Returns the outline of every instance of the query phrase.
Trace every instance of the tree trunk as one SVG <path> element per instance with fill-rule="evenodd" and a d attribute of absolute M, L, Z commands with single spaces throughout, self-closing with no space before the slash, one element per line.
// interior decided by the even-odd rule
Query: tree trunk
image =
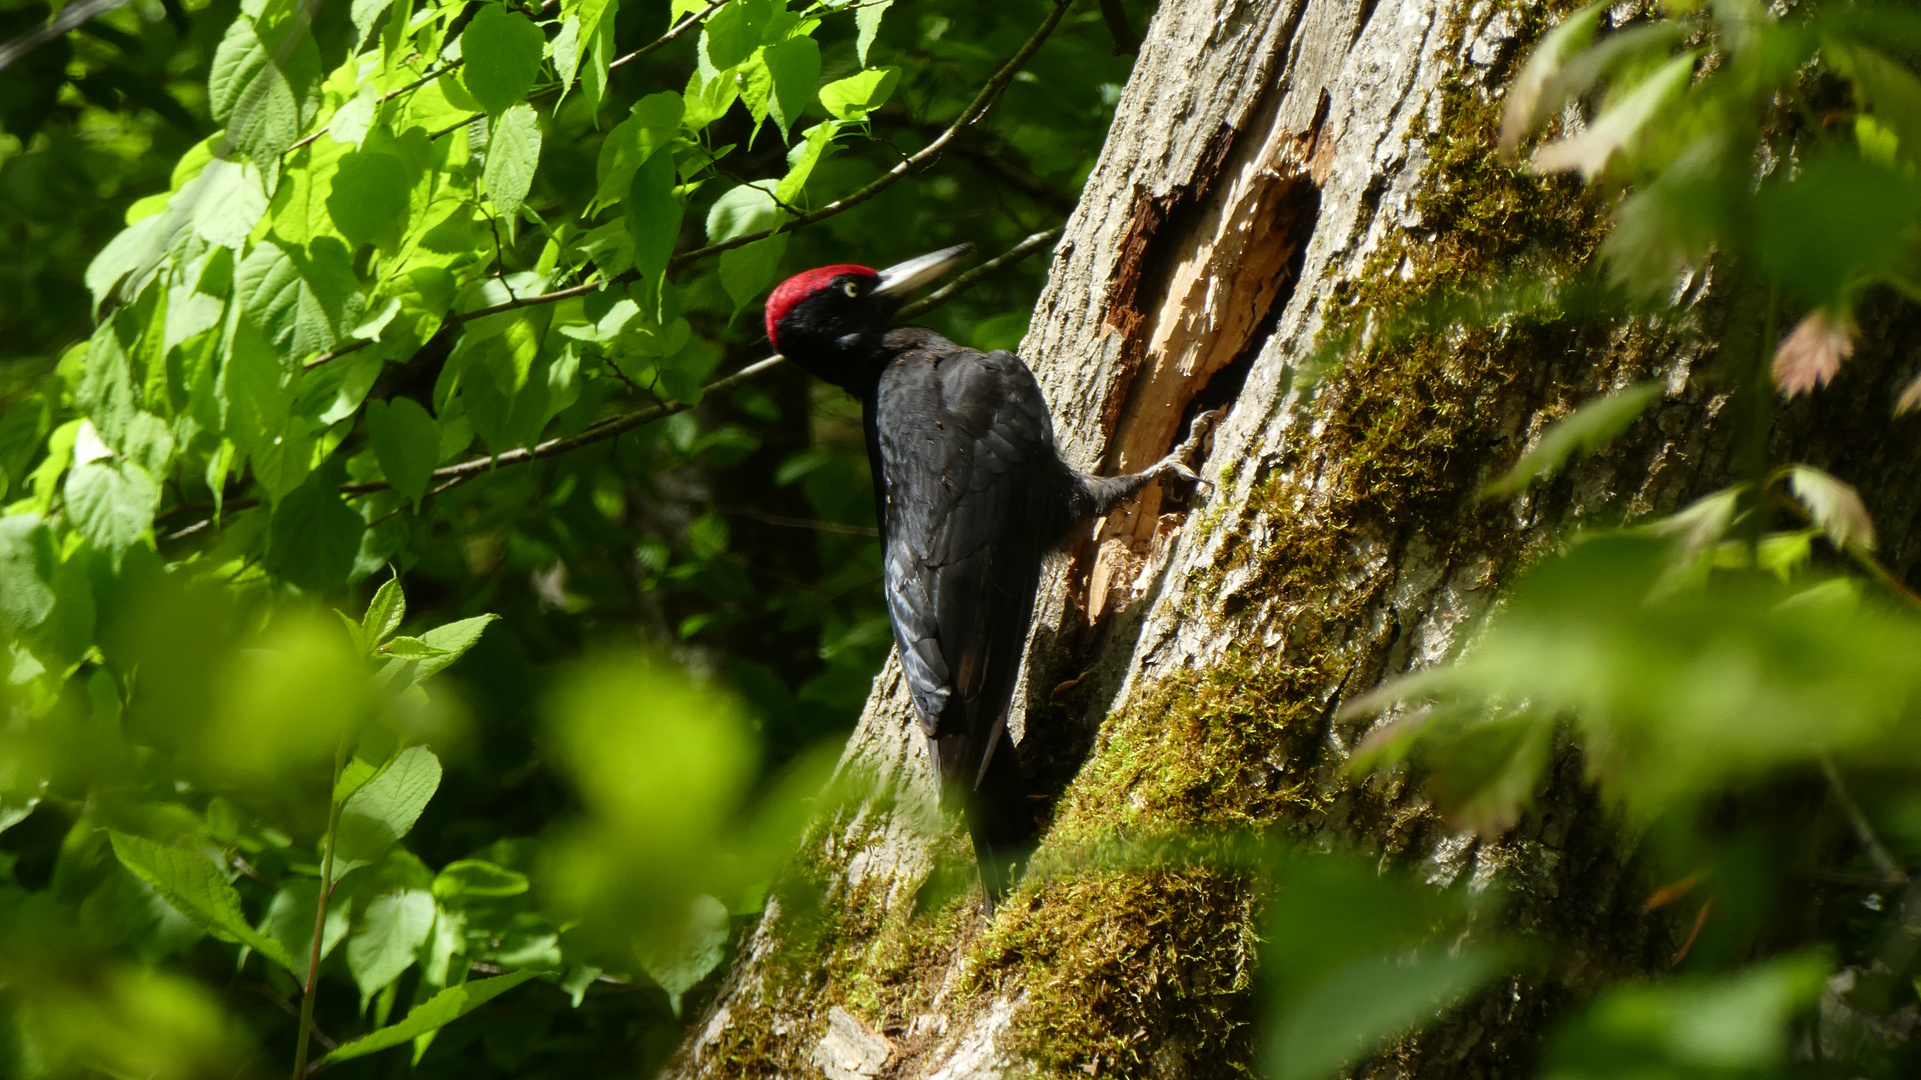
<path fill-rule="evenodd" d="M 1391 675 L 1439 660 L 1522 566 L 1571 527 L 1666 512 L 1727 483 L 1733 413 L 1707 366 L 1762 361 L 1755 312 L 1719 296 L 1710 273 L 1682 282 L 1691 328 L 1518 315 L 1358 348 L 1331 362 L 1316 351 L 1329 332 L 1384 325 L 1441 286 L 1563 276 L 1588 263 L 1605 226 L 1605 201 L 1571 180 L 1534 178 L 1493 158 L 1502 87 L 1551 14 L 1539 0 L 1187 0 L 1161 6 L 1078 208 L 1069 222 L 1022 354 L 1041 377 L 1070 460 L 1108 473 L 1141 467 L 1167 451 L 1199 408 L 1230 405 L 1204 470 L 1219 486 L 1191 508 L 1153 491 L 1082 538 L 1045 577 L 1016 727 L 1025 768 L 1052 797 L 1040 861 L 1088 841 L 1203 826 L 1268 826 L 1368 849 L 1436 880 L 1503 884 L 1513 929 L 1555 943 L 1551 970 L 1505 981 L 1358 1070 L 1365 1075 L 1526 1076 L 1544 1025 L 1603 977 L 1666 968 L 1687 928 L 1641 910 L 1649 890 L 1565 748 L 1532 814 L 1495 841 L 1450 830 L 1405 778 L 1358 781 L 1343 766 L 1366 723 L 1336 721 L 1337 706 Z M 968 859 L 966 839 L 911 798 L 843 810 L 810 832 L 794 872 L 817 888 L 781 891 L 668 1073 L 679 1076 L 988 1077 L 1012 1074 L 1234 1076 L 1253 1060 L 1255 898 L 1248 883 L 1212 869 L 1090 870 L 1031 879 L 988 918 L 977 891 L 927 904 L 922 887 L 942 857 Z M 1859 485 L 1883 532 L 1884 555 L 1904 577 L 1916 558 L 1918 439 L 1896 437 L 1886 417 L 1898 371 L 1886 361 L 1913 315 L 1892 308 L 1863 318 L 1863 351 L 1828 392 L 1776 413 L 1774 456 L 1814 462 Z M 1590 398 L 1647 377 L 1664 380 L 1666 395 L 1626 437 L 1553 482 L 1504 502 L 1477 496 L 1551 422 Z M 895 665 L 879 678 L 847 755 L 910 792 L 931 782 Z"/>

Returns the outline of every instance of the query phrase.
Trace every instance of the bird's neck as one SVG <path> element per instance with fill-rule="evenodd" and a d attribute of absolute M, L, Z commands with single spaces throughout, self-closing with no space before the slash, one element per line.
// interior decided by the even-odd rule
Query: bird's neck
<path fill-rule="evenodd" d="M 790 343 L 783 334 L 783 355 L 823 381 L 841 387 L 864 401 L 878 383 L 882 371 L 899 349 L 889 347 L 885 328 L 877 328 L 838 335 L 826 333 L 806 335 Z"/>

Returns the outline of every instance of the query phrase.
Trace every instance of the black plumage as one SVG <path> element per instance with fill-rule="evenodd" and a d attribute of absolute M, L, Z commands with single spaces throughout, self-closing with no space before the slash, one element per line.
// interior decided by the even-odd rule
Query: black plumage
<path fill-rule="evenodd" d="M 1147 471 L 1103 479 L 1073 470 L 1059 455 L 1045 398 L 1030 369 L 1011 352 L 967 349 L 924 327 L 888 327 L 905 294 L 955 261 L 965 248 L 940 252 L 881 273 L 859 266 L 833 266 L 796 276 L 777 289 L 766 307 L 769 336 L 784 356 L 861 399 L 884 551 L 884 584 L 892 629 L 915 710 L 945 793 L 962 795 L 988 895 L 996 899 L 1009 883 L 1013 860 L 1035 831 L 1006 721 L 1031 620 L 1042 562 L 1075 524 L 1106 512 L 1161 475 L 1196 479 L 1181 460 L 1195 449 L 1203 422 L 1185 444 Z"/>

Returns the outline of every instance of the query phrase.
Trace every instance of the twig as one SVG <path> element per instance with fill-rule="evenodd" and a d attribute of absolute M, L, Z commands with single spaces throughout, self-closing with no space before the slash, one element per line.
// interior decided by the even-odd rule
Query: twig
<path fill-rule="evenodd" d="M 750 506 L 728 505 L 717 507 L 724 513 L 739 515 L 776 526 L 805 529 L 829 533 L 868 537 L 878 537 L 880 532 L 876 528 L 815 520 L 794 518 L 769 513 Z"/>
<path fill-rule="evenodd" d="M 951 282 L 927 296 L 903 306 L 897 316 L 902 319 L 911 319 L 946 302 L 970 289 L 981 280 L 1003 267 L 1022 260 L 1036 251 L 1057 241 L 1062 234 L 1064 226 L 1057 226 L 1052 229 L 1031 235 L 1006 252 L 960 275 Z"/>
<path fill-rule="evenodd" d="M 332 779 L 329 820 L 327 825 L 316 908 L 315 925 L 300 1010 L 300 1024 L 292 1080 L 305 1080 L 318 970 L 321 959 L 328 903 L 334 886 L 333 869 L 342 804 L 338 791 L 347 751 L 346 735 L 344 731 L 337 743 Z"/>
<path fill-rule="evenodd" d="M 1911 876 L 1893 857 L 1881 842 L 1859 806 L 1852 797 L 1828 754 L 1824 752 L 1819 755 L 1820 764 L 1833 796 L 1847 818 L 1852 829 L 1878 871 L 1893 882 L 1905 882 Z"/>
<path fill-rule="evenodd" d="M 531 448 L 522 448 L 437 469 L 430 477 L 439 483 L 422 494 L 420 503 L 499 467 L 540 460 L 612 438 L 652 422 L 693 408 L 687 403 L 655 405 L 603 419 L 574 436 L 547 440 Z M 1062 227 L 1031 235 L 1006 252 L 957 277 L 951 284 L 903 308 L 900 317 L 911 318 L 952 299 L 995 271 L 1028 256 L 1058 238 Z M 703 397 L 742 385 L 782 362 L 784 358 L 775 354 L 702 387 Z M 340 487 L 342 496 L 350 497 L 391 490 L 391 482 L 384 480 L 351 482 Z M 161 539 L 171 540 L 193 535 L 212 527 L 211 517 L 185 527 Z M 259 500 L 229 498 L 223 503 L 228 510 L 242 510 L 257 504 Z M 406 503 L 368 522 L 370 528 L 402 512 Z"/>

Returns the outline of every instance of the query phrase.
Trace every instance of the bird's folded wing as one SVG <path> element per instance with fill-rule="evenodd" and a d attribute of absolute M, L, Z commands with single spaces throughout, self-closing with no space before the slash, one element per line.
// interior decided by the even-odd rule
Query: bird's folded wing
<path fill-rule="evenodd" d="M 1051 537 L 1048 500 L 1056 461 L 1045 403 L 1030 371 L 1012 354 L 951 348 L 905 353 L 884 376 L 878 401 L 879 436 L 888 523 L 885 568 L 886 596 L 907 679 L 925 732 L 939 741 L 944 774 L 973 776 L 996 738 L 1016 679 L 1041 561 Z"/>

